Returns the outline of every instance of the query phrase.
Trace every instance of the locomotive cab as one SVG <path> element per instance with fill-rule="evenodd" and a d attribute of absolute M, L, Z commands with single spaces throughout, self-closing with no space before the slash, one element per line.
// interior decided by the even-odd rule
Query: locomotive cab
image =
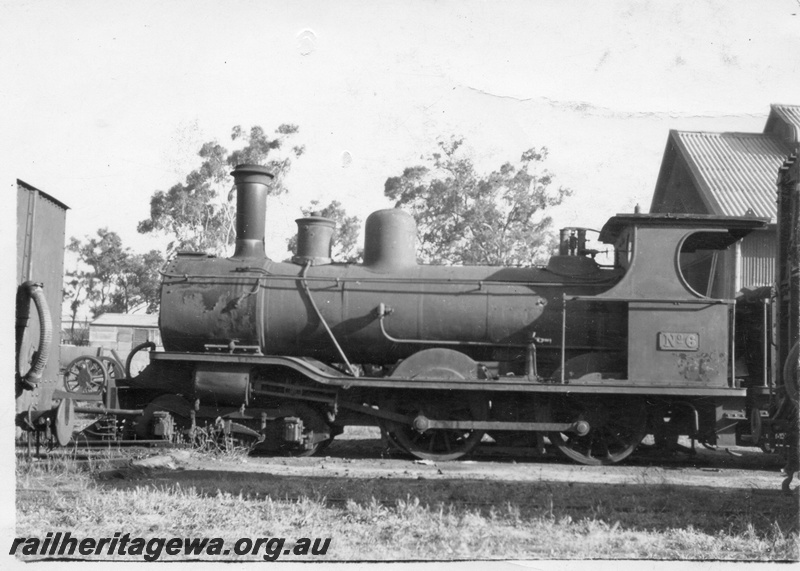
<path fill-rule="evenodd" d="M 751 231 L 766 226 L 765 219 L 661 214 L 631 214 L 612 217 L 601 230 L 600 241 L 615 245 L 617 264 L 626 269 L 625 276 L 611 289 L 590 299 L 594 301 L 626 303 L 628 316 L 627 381 L 636 384 L 684 386 L 733 387 L 733 361 L 735 357 L 732 337 L 735 300 L 727 297 L 713 297 L 716 271 L 721 265 L 721 253 Z M 572 301 L 587 300 L 576 295 Z"/>
<path fill-rule="evenodd" d="M 744 391 L 736 374 L 736 301 L 727 285 L 732 283 L 732 258 L 724 252 L 750 232 L 766 226 L 766 219 L 693 215 L 634 214 L 613 216 L 602 229 L 599 240 L 615 247 L 615 266 L 626 272 L 621 280 L 607 291 L 594 296 L 564 296 L 564 325 L 562 348 L 570 345 L 570 332 L 566 325 L 569 313 L 583 304 L 601 308 L 605 303 L 628 316 L 623 368 L 616 359 L 613 368 L 625 370 L 617 376 L 608 369 L 608 355 L 594 352 L 568 358 L 563 349 L 559 382 L 572 385 L 597 386 L 604 383 L 622 396 L 647 392 L 651 403 L 650 430 L 661 441 L 676 445 L 678 434 L 688 434 L 705 442 L 721 444 L 741 444 L 741 422 L 749 416 L 759 416 L 763 399 L 748 391 L 749 410 L 742 407 Z M 759 434 L 747 435 L 751 442 L 758 442 Z"/>
<path fill-rule="evenodd" d="M 631 214 L 612 217 L 600 231 L 599 241 L 614 247 L 614 267 L 625 274 L 612 288 L 596 295 L 565 295 L 562 340 L 562 364 L 555 373 L 561 383 L 594 382 L 601 378 L 632 384 L 672 386 L 734 386 L 730 374 L 733 355 L 732 338 L 734 300 L 729 297 L 713 296 L 715 280 L 720 281 L 721 253 L 753 229 L 765 227 L 766 220 L 749 218 L 725 218 L 697 215 Z M 578 345 L 571 339 L 576 331 L 568 326 L 569 314 L 583 307 L 591 307 L 590 314 L 596 315 L 608 312 L 625 314 L 627 331 L 622 365 L 598 344 L 590 353 L 568 355 L 567 348 Z M 582 233 L 577 233 L 580 250 Z"/>

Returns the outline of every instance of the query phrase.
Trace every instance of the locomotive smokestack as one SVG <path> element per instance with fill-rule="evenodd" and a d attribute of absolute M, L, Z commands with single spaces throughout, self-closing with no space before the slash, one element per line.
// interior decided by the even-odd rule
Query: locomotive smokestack
<path fill-rule="evenodd" d="M 244 164 L 236 166 L 231 174 L 234 178 L 237 194 L 236 231 L 236 245 L 233 258 L 266 258 L 264 243 L 265 231 L 265 216 L 268 185 L 275 176 L 265 167 L 257 165 Z"/>

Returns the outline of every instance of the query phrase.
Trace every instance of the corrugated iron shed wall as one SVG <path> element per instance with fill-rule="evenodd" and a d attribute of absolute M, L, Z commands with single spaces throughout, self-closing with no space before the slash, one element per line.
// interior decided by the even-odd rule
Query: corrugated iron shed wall
<path fill-rule="evenodd" d="M 774 282 L 775 276 L 776 238 L 774 231 L 756 231 L 744 238 L 741 245 L 741 264 L 742 288 L 751 289 L 770 285 Z"/>
<path fill-rule="evenodd" d="M 42 375 L 42 385 L 54 385 L 59 375 L 59 350 L 60 340 L 66 212 L 67 206 L 25 182 L 17 180 L 17 263 L 16 272 L 17 286 L 29 280 L 44 284 L 44 292 L 51 314 L 53 326 L 53 334 L 49 360 Z M 35 310 L 33 310 L 23 341 L 22 357 L 27 360 L 32 352 L 38 347 L 39 333 L 39 325 Z"/>

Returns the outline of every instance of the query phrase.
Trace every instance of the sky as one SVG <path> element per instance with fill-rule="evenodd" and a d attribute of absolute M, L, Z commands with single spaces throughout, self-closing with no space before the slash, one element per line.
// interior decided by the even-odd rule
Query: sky
<path fill-rule="evenodd" d="M 260 125 L 269 131 L 286 122 L 301 128 L 291 143 L 305 145 L 306 153 L 295 161 L 286 183 L 291 193 L 268 202 L 267 251 L 281 259 L 301 208 L 315 198 L 325 204 L 335 199 L 363 220 L 373 210 L 392 206 L 383 195 L 383 183 L 436 149 L 436 141 L 462 135 L 478 167 L 487 171 L 518 158 L 527 148 L 545 146 L 551 151 L 546 166 L 556 177 L 554 183 L 572 188 L 574 195 L 553 213 L 556 227 L 572 225 L 599 227 L 612 214 L 649 206 L 669 129 L 760 132 L 772 103 L 800 103 L 800 5 L 797 0 L 758 2 L 564 2 L 390 1 L 386 2 L 140 1 L 123 6 L 118 3 L 76 0 L 69 2 L 0 2 L 0 68 L 5 85 L 0 88 L 0 123 L 4 128 L 9 187 L 17 177 L 68 204 L 67 235 L 82 238 L 108 226 L 136 251 L 165 248 L 168 238 L 137 234 L 136 223 L 148 217 L 150 196 L 179 182 L 201 162 L 196 154 L 203 142 L 215 140 L 230 148 L 231 127 Z"/>

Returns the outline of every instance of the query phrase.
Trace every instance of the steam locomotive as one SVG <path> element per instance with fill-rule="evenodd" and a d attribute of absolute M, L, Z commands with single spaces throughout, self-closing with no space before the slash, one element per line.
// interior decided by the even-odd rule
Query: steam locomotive
<path fill-rule="evenodd" d="M 209 423 L 264 452 L 310 455 L 322 450 L 349 425 L 378 425 L 390 443 L 421 459 L 452 460 L 466 455 L 482 442 L 504 447 L 554 448 L 583 464 L 613 464 L 626 459 L 643 441 L 670 449 L 682 435 L 707 445 L 734 444 L 778 448 L 792 430 L 796 409 L 797 322 L 778 311 L 790 297 L 773 299 L 769 291 L 739 300 L 713 298 L 700 293 L 687 274 L 688 264 L 700 253 L 724 250 L 752 231 L 766 227 L 766 219 L 672 214 L 620 214 L 609 219 L 597 239 L 613 249 L 613 263 L 600 266 L 582 228 L 562 230 L 560 251 L 543 267 L 430 266 L 416 263 L 414 220 L 398 208 L 375 212 L 366 220 L 363 264 L 333 263 L 329 254 L 334 222 L 316 215 L 298 220 L 298 251 L 289 263 L 268 260 L 264 248 L 266 197 L 272 175 L 263 166 L 238 165 L 233 172 L 237 194 L 236 247 L 232 257 L 223 259 L 199 252 L 181 252 L 164 268 L 159 323 L 164 351 L 144 343 L 134 351 L 149 350 L 149 365 L 137 374 L 128 373 L 115 380 L 103 403 L 105 415 L 131 416 L 125 437 L 144 441 L 186 435 Z M 772 364 L 787 363 L 785 374 Z M 788 264 L 781 264 L 788 284 Z"/>

